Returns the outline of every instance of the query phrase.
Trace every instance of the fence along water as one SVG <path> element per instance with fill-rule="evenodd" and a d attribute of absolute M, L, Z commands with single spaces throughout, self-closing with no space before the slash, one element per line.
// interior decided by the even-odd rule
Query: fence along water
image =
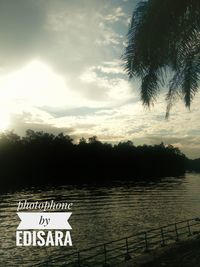
<path fill-rule="evenodd" d="M 186 238 L 193 235 L 200 233 L 200 218 L 195 218 L 181 221 L 171 224 L 139 233 L 134 235 L 125 237 L 102 244 L 88 248 L 61 256 L 55 257 L 46 261 L 39 263 L 31 265 L 34 266 L 58 266 L 81 267 L 94 267 L 94 263 L 96 267 L 108 267 L 121 262 L 126 261 L 145 252 L 147 252 L 160 246 L 164 246 L 169 244 Z"/>

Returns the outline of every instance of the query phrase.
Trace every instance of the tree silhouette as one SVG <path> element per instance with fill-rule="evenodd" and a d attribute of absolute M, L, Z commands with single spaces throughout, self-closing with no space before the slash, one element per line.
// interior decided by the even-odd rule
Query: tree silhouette
<path fill-rule="evenodd" d="M 177 97 L 182 97 L 185 103 L 186 107 L 190 108 L 191 101 L 198 89 L 200 74 L 200 0 L 147 0 L 145 1 L 140 1 L 133 13 L 132 19 L 128 34 L 128 43 L 124 53 L 123 58 L 125 65 L 125 70 L 130 79 L 137 76 L 141 81 L 141 97 L 143 104 L 149 106 L 155 102 L 156 98 L 160 91 L 160 87 L 164 85 L 166 78 L 170 75 L 169 83 L 168 85 L 169 89 L 166 97 L 167 101 L 167 108 L 166 115 L 168 118 L 171 107 L 177 99 Z"/>
<path fill-rule="evenodd" d="M 177 148 L 171 145 L 166 146 L 162 143 L 158 145 L 144 145 L 136 146 L 130 141 L 124 141 L 117 144 L 113 145 L 99 141 L 97 137 L 93 136 L 87 139 L 81 138 L 78 143 L 73 141 L 71 137 L 62 133 L 55 135 L 51 133 L 40 131 L 27 130 L 25 136 L 21 137 L 13 132 L 8 132 L 0 135 L 0 189 L 11 188 L 18 188 L 27 186 L 69 184 L 102 183 L 106 183 L 118 180 L 122 181 L 131 180 L 143 180 L 154 179 L 166 176 L 174 176 L 184 174 L 187 169 L 199 171 L 199 160 L 193 161 L 189 161 L 183 153 Z"/>

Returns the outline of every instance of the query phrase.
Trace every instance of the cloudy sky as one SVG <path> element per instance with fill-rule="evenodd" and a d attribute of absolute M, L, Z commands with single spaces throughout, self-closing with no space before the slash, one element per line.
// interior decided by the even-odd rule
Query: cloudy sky
<path fill-rule="evenodd" d="M 130 83 L 123 71 L 121 58 L 126 40 L 126 35 L 132 11 L 137 0 L 4 0 L 0 0 L 0 127 L 1 131 L 11 129 L 22 135 L 26 129 L 42 130 L 57 133 L 62 131 L 77 138 L 82 136 L 87 137 L 97 135 L 101 141 L 116 142 L 123 140 L 131 140 L 136 144 L 154 144 L 162 141 L 179 146 L 184 153 L 193 158 L 200 156 L 200 113 L 199 106 L 200 94 L 196 97 L 189 112 L 180 101 L 173 109 L 169 120 L 165 121 L 165 113 L 166 105 L 164 88 L 154 107 L 148 110 L 141 105 L 139 91 L 139 83 L 135 81 Z"/>

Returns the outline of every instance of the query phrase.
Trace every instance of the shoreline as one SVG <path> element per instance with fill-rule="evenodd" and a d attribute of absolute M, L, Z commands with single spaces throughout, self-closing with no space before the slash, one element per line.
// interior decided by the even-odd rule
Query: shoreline
<path fill-rule="evenodd" d="M 196 267 L 200 267 L 200 233 L 196 236 L 191 237 L 186 240 L 182 240 L 164 247 L 156 249 L 134 258 L 117 266 L 118 267 L 159 267 L 163 266 L 168 267 L 191 267 L 195 266 Z"/>

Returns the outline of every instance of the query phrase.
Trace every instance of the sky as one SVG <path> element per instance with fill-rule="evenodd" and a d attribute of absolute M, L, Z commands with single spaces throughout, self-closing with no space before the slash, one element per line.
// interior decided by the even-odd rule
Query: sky
<path fill-rule="evenodd" d="M 184 104 L 180 101 L 173 107 L 169 120 L 165 120 L 166 104 L 165 98 L 166 88 L 162 88 L 160 96 L 152 109 L 143 108 L 140 98 L 140 84 L 138 80 L 130 81 L 123 70 L 123 63 L 121 59 L 126 43 L 126 36 L 132 13 L 137 0 L 17 0 L 0 0 L 0 131 L 13 130 L 22 136 L 27 129 L 57 133 L 63 132 L 72 136 L 77 140 L 81 137 L 87 138 L 94 135 L 104 142 L 115 143 L 121 141 L 131 140 L 136 145 L 145 144 L 157 144 L 163 142 L 177 146 L 190 158 L 200 157 L 200 111 L 199 106 L 200 94 L 197 94 L 192 104 L 190 111 L 185 108 Z"/>

